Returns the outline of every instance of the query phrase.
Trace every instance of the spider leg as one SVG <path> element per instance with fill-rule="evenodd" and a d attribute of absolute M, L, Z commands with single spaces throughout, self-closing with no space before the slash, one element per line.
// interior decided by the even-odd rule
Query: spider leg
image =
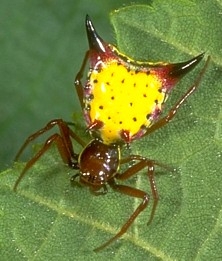
<path fill-rule="evenodd" d="M 89 57 L 89 51 L 90 53 L 89 49 L 86 53 L 84 58 L 80 69 L 76 76 L 75 81 L 75 85 L 79 100 L 82 108 L 84 107 L 83 98 L 83 85 L 81 81 L 81 80 L 83 76 L 86 65 L 87 62 Z"/>
<path fill-rule="evenodd" d="M 120 231 L 113 237 L 108 241 L 99 247 L 93 250 L 96 252 L 100 251 L 119 238 L 125 233 L 134 221 L 139 214 L 146 208 L 148 204 L 149 198 L 148 194 L 138 189 L 123 185 L 119 185 L 115 183 L 114 179 L 113 178 L 110 182 L 109 180 L 109 185 L 115 190 L 123 194 L 134 197 L 143 199 L 142 200 L 142 201 L 127 221 L 122 227 Z"/>
<path fill-rule="evenodd" d="M 80 145 L 85 146 L 85 142 L 82 141 L 68 126 L 62 119 L 54 119 L 47 123 L 47 125 L 33 134 L 28 137 L 18 152 L 14 160 L 15 161 L 17 161 L 25 149 L 29 144 L 31 142 L 37 138 L 57 125 L 58 126 L 62 137 L 66 137 L 65 142 L 66 140 L 66 145 L 72 153 L 73 156 L 74 154 L 72 144 L 70 137 L 71 137 L 79 143 Z"/>
<path fill-rule="evenodd" d="M 56 125 L 59 127 L 60 134 L 56 133 L 49 137 L 46 141 L 43 146 L 26 164 L 23 170 L 18 178 L 15 183 L 13 190 L 16 191 L 18 185 L 26 173 L 35 163 L 51 146 L 51 145 L 55 143 L 57 147 L 63 162 L 74 168 L 76 167 L 76 164 L 78 156 L 74 151 L 73 148 L 71 138 L 75 139 L 78 143 L 83 146 L 85 144 L 68 126 L 63 120 L 59 119 L 56 119 L 51 121 L 43 128 L 28 137 L 24 143 L 16 156 L 15 161 L 17 161 L 19 157 L 20 157 L 24 150 L 29 144 L 29 143 L 51 129 Z"/>
<path fill-rule="evenodd" d="M 154 173 L 155 166 L 158 166 L 165 169 L 169 171 L 173 171 L 171 170 L 173 169 L 164 164 L 158 162 L 154 160 L 151 160 L 141 156 L 137 155 L 131 155 L 125 159 L 121 160 L 121 164 L 126 163 L 132 161 L 139 161 L 133 165 L 121 174 L 122 173 L 118 173 L 115 177 L 120 180 L 126 180 L 135 175 L 140 171 L 145 168 L 147 168 L 147 174 L 149 181 L 150 184 L 153 201 L 153 206 L 151 212 L 150 217 L 147 224 L 148 225 L 152 222 L 157 206 L 159 198 L 157 189 L 154 177 L 155 171 Z"/>
<path fill-rule="evenodd" d="M 149 180 L 151 188 L 152 198 L 153 196 L 154 201 L 151 213 L 148 224 L 150 224 L 154 216 L 158 201 L 159 198 L 154 178 L 154 166 L 157 165 L 165 168 L 166 166 L 159 163 L 153 160 L 147 159 L 138 155 L 132 155 L 127 158 L 122 160 L 121 164 L 136 160 L 139 161 L 128 169 L 122 173 L 117 173 L 115 177 L 118 180 L 126 180 L 136 174 L 141 170 L 147 167 L 147 173 Z M 119 238 L 125 233 L 132 224 L 139 214 L 148 206 L 149 200 L 149 195 L 145 192 L 141 190 L 124 185 L 120 185 L 116 184 L 115 180 L 111 179 L 108 183 L 113 189 L 121 193 L 129 196 L 138 198 L 142 199 L 142 201 L 117 234 L 104 244 L 93 250 L 96 252 L 100 251 Z"/>
<path fill-rule="evenodd" d="M 200 83 L 202 78 L 205 73 L 210 61 L 210 56 L 208 56 L 207 61 L 206 61 L 204 66 L 198 75 L 194 82 L 194 83 L 188 90 L 179 100 L 171 109 L 166 116 L 160 119 L 156 122 L 150 127 L 148 128 L 146 132 L 143 136 L 149 135 L 151 133 L 164 126 L 172 120 L 176 114 L 178 110 L 181 106 L 187 99 L 198 87 Z"/>

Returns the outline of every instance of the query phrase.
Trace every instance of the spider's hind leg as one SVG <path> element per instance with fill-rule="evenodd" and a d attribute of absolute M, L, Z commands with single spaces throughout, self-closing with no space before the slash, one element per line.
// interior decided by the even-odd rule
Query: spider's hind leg
<path fill-rule="evenodd" d="M 57 148 L 64 163 L 75 169 L 79 167 L 77 165 L 78 155 L 74 151 L 72 142 L 71 138 L 75 139 L 81 145 L 83 145 L 83 141 L 76 135 L 62 119 L 53 119 L 44 127 L 28 137 L 20 149 L 15 158 L 15 161 L 17 161 L 25 149 L 31 142 L 37 138 L 50 130 L 57 125 L 59 128 L 59 132 L 52 135 L 47 139 L 42 147 L 26 164 L 24 168 L 15 183 L 13 189 L 15 191 L 26 173 L 35 163 L 42 156 L 48 151 L 52 144 L 56 144 Z"/>

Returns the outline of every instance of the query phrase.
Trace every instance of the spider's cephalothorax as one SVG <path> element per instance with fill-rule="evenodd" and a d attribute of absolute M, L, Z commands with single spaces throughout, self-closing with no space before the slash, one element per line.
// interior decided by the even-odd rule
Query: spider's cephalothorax
<path fill-rule="evenodd" d="M 205 55 L 201 54 L 186 62 L 176 64 L 143 62 L 135 61 L 119 52 L 117 48 L 105 42 L 97 33 L 89 17 L 86 15 L 86 28 L 89 44 L 89 49 L 86 53 L 83 63 L 75 79 L 75 84 L 86 121 L 87 128 L 94 138 L 87 145 L 80 137 L 71 130 L 69 124 L 60 119 L 52 120 L 43 128 L 28 137 L 16 156 L 16 161 L 29 143 L 55 126 L 59 127 L 59 133 L 55 133 L 47 139 L 42 147 L 26 164 L 14 186 L 14 191 L 26 173 L 45 152 L 49 149 L 52 144 L 56 144 L 61 157 L 66 164 L 77 172 L 70 181 L 74 184 L 77 182 L 76 177 L 81 184 L 88 187 L 92 193 L 98 195 L 107 193 L 107 185 L 123 194 L 141 199 L 141 203 L 116 235 L 94 251 L 100 251 L 124 234 L 139 214 L 147 207 L 149 200 L 149 194 L 139 189 L 116 183 L 116 180 L 126 180 L 144 169 L 149 180 L 153 199 L 153 206 L 148 224 L 152 221 L 158 202 L 158 195 L 154 177 L 154 167 L 157 165 L 166 169 L 166 166 L 155 161 L 138 155 L 131 155 L 126 158 L 121 158 L 121 146 L 151 133 L 167 124 L 175 115 L 182 104 L 197 88 L 209 62 L 209 58 L 193 84 L 164 117 L 160 117 L 162 106 L 168 95 L 179 79 L 195 67 Z M 72 139 L 83 147 L 81 152 L 75 152 Z M 89 60 L 88 76 L 84 84 L 82 80 L 85 68 Z M 133 162 L 126 170 L 121 172 L 119 167 L 123 164 Z"/>

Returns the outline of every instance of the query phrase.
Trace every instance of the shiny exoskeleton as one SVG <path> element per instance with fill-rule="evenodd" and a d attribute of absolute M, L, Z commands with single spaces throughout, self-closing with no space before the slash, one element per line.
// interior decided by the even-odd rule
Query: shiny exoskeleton
<path fill-rule="evenodd" d="M 209 62 L 209 58 L 193 84 L 165 116 L 161 118 L 162 106 L 170 92 L 181 77 L 193 69 L 203 58 L 204 54 L 199 55 L 189 61 L 175 64 L 163 63 L 155 63 L 135 61 L 123 54 L 114 46 L 105 42 L 97 33 L 89 17 L 86 15 L 86 29 L 90 48 L 87 52 L 82 65 L 75 79 L 75 84 L 86 122 L 87 129 L 94 138 L 87 144 L 70 128 L 69 124 L 61 119 L 52 120 L 43 128 L 28 137 L 16 156 L 16 161 L 29 143 L 55 126 L 59 127 L 59 131 L 48 138 L 40 150 L 26 164 L 14 186 L 14 191 L 26 173 L 45 152 L 55 143 L 63 161 L 71 168 L 78 170 L 71 180 L 73 184 L 78 181 L 89 188 L 93 194 L 99 195 L 107 193 L 107 185 L 119 192 L 132 197 L 140 198 L 141 202 L 134 212 L 116 235 L 95 250 L 100 251 L 124 234 L 136 218 L 147 206 L 150 198 L 147 192 L 140 189 L 118 184 L 116 180 L 126 180 L 144 169 L 150 183 L 153 205 L 148 224 L 153 220 L 158 201 L 158 195 L 154 177 L 154 169 L 156 165 L 168 169 L 165 165 L 153 160 L 137 155 L 131 155 L 126 158 L 121 158 L 121 150 L 122 146 L 151 133 L 167 124 L 175 115 L 182 104 L 197 88 Z M 89 64 L 88 76 L 85 83 L 81 83 L 88 60 Z M 72 140 L 84 147 L 80 153 L 75 151 Z M 124 172 L 120 170 L 121 164 L 132 163 Z"/>

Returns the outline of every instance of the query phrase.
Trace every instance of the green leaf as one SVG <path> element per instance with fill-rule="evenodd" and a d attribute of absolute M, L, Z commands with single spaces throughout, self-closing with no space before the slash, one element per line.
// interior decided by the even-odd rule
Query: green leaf
<path fill-rule="evenodd" d="M 186 60 L 204 51 L 213 57 L 199 88 L 182 107 L 172 122 L 148 137 L 132 144 L 133 153 L 153 158 L 176 168 L 177 172 L 158 171 L 155 176 L 160 198 L 156 214 L 150 226 L 146 226 L 150 212 L 150 207 L 141 214 L 124 237 L 97 255 L 92 250 L 113 236 L 121 227 L 140 201 L 118 194 L 110 189 L 106 196 L 93 197 L 86 188 L 70 187 L 69 178 L 76 173 L 65 166 L 55 148 L 46 153 L 31 169 L 21 183 L 16 194 L 12 190 L 13 184 L 24 166 L 22 163 L 15 164 L 13 168 L 1 173 L 0 196 L 1 203 L 0 218 L 0 255 L 2 260 L 101 260 L 107 259 L 116 260 L 222 260 L 222 199 L 221 195 L 222 187 L 221 177 L 222 161 L 222 85 L 221 46 L 222 24 L 220 13 L 222 10 L 220 1 L 155 1 L 150 5 L 134 5 L 117 10 L 110 15 L 121 51 L 137 59 L 160 60 L 175 62 Z M 166 112 L 192 84 L 204 62 L 177 85 L 166 105 Z M 29 76 L 39 84 L 46 76 L 55 81 L 53 74 L 45 68 L 56 68 L 51 61 L 56 49 L 46 61 L 47 66 Z M 149 185 L 143 170 L 137 177 L 126 182 L 132 186 L 150 192 Z M 67 17 L 67 24 L 60 28 L 65 43 L 72 34 L 72 25 Z M 81 13 L 75 20 L 81 27 L 81 42 L 86 41 L 82 24 L 85 16 Z M 82 54 L 73 50 L 80 64 L 84 49 L 81 49 Z M 100 29 L 102 24 L 94 24 L 101 36 L 105 39 Z M 60 106 L 55 108 L 49 106 L 49 110 L 60 111 Z M 48 103 L 43 100 L 42 105 L 46 111 Z M 51 48 L 57 37 L 50 38 Z M 44 52 L 40 45 L 38 53 Z M 62 15 L 63 8 L 56 16 Z M 52 82 L 51 90 L 55 90 Z M 68 86 L 64 81 L 61 85 Z"/>

